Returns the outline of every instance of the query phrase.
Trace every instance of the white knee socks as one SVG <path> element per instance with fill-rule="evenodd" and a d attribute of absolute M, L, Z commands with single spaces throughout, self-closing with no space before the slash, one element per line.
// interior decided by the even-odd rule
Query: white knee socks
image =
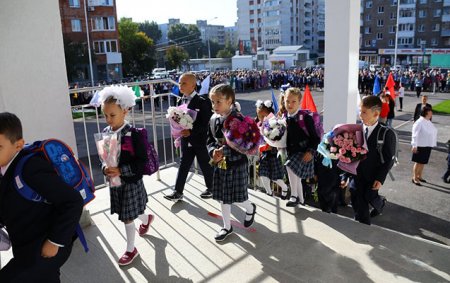
<path fill-rule="evenodd" d="M 227 229 L 228 231 L 231 227 L 231 205 L 229 204 L 223 204 L 223 202 L 219 202 L 221 203 L 221 207 L 223 220 L 224 226 L 223 228 Z"/>
<path fill-rule="evenodd" d="M 250 201 L 248 200 L 245 201 L 240 203 L 235 203 L 235 204 L 240 206 L 244 208 L 246 212 L 245 219 L 245 220 L 249 221 L 251 219 L 252 215 L 248 215 L 248 214 L 252 214 L 254 211 L 254 207 Z"/>
<path fill-rule="evenodd" d="M 286 184 L 282 179 L 277 179 L 279 180 L 275 180 L 274 182 L 281 187 L 282 191 L 282 195 L 283 197 L 287 195 L 288 189 L 287 185 Z"/>
<path fill-rule="evenodd" d="M 289 167 L 286 167 L 291 188 L 291 201 L 295 201 L 296 199 L 294 198 L 299 197 L 299 201 L 302 203 L 304 203 L 303 191 L 301 180 Z"/>
<path fill-rule="evenodd" d="M 270 184 L 270 179 L 268 177 L 264 176 L 261 176 L 259 177 L 261 182 L 263 186 L 266 191 L 267 194 L 271 194 L 272 192 Z"/>
<path fill-rule="evenodd" d="M 136 233 L 135 229 L 135 225 L 134 221 L 128 224 L 125 224 L 126 235 L 127 239 L 127 252 L 133 252 L 133 251 L 135 247 L 135 233 Z"/>

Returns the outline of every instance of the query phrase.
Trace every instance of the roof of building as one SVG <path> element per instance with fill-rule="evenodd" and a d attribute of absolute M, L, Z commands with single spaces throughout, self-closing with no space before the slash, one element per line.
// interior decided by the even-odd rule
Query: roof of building
<path fill-rule="evenodd" d="M 294 46 L 280 46 L 274 49 L 273 52 L 274 53 L 294 53 L 301 49 L 304 50 L 305 50 L 303 46 L 304 45 L 296 45 Z"/>

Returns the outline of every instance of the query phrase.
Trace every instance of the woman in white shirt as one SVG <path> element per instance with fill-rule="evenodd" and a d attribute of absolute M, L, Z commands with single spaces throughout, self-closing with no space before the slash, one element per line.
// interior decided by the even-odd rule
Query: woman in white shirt
<path fill-rule="evenodd" d="M 405 90 L 402 84 L 400 83 L 397 95 L 398 95 L 400 108 L 397 110 L 400 112 L 402 112 L 403 105 L 403 101 L 404 95 Z M 398 105 L 397 103 L 396 105 Z"/>
<path fill-rule="evenodd" d="M 428 163 L 432 148 L 437 145 L 437 131 L 436 127 L 432 124 L 431 120 L 432 116 L 432 109 L 429 107 L 424 107 L 421 112 L 421 116 L 414 124 L 412 130 L 412 139 L 411 143 L 412 147 L 412 161 L 415 162 L 413 168 L 413 174 L 412 181 L 416 186 L 421 186 L 421 182 L 427 182 L 422 177 L 424 165 Z"/>

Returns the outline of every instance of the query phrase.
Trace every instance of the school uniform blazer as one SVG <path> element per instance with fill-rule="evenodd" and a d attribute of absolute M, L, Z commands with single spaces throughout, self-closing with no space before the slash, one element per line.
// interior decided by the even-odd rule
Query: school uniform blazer
<path fill-rule="evenodd" d="M 187 142 L 194 147 L 202 147 L 206 146 L 207 134 L 208 127 L 210 119 L 212 115 L 212 105 L 210 100 L 207 96 L 196 94 L 190 101 L 187 107 L 189 109 L 197 111 L 197 115 L 193 125 L 193 129 L 191 129 L 191 134 L 187 137 L 183 137 L 181 140 L 182 144 L 187 145 Z"/>
<path fill-rule="evenodd" d="M 418 120 L 420 117 L 421 112 L 422 108 L 422 103 L 418 103 L 416 106 L 414 113 L 414 122 Z M 431 104 L 427 103 L 426 102 L 426 107 L 428 107 L 432 108 Z"/>
<path fill-rule="evenodd" d="M 369 137 L 367 142 L 368 150 L 367 157 L 359 163 L 357 170 L 357 177 L 361 178 L 369 183 L 373 183 L 375 180 L 379 181 L 383 184 L 389 171 L 392 167 L 394 163 L 395 151 L 395 134 L 389 130 L 387 131 L 382 151 L 385 163 L 383 164 L 379 153 L 377 149 L 377 134 L 382 126 L 378 124 L 373 131 Z M 380 140 L 382 137 L 383 132 L 380 132 Z"/>
<path fill-rule="evenodd" d="M 81 215 L 83 204 L 83 199 L 79 193 L 60 179 L 48 161 L 42 157 L 36 156 L 30 158 L 24 166 L 22 175 L 25 182 L 39 194 L 45 198 L 50 204 L 42 202 L 34 202 L 26 199 L 20 195 L 14 187 L 14 171 L 18 162 L 23 156 L 22 151 L 10 165 L 0 183 L 0 223 L 6 226 L 12 245 L 14 257 L 26 264 L 32 264 L 36 256 L 40 254 L 43 243 L 48 239 L 54 243 L 66 246 L 71 245 L 75 234 L 75 230 Z"/>

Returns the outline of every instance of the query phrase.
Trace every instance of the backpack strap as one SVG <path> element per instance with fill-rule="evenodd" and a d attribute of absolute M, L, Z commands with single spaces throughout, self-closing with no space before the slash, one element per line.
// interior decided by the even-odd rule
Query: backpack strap
<path fill-rule="evenodd" d="M 36 153 L 32 152 L 22 157 L 24 158 L 21 158 L 16 167 L 14 173 L 14 186 L 17 192 L 24 198 L 31 201 L 38 202 L 44 202 L 49 203 L 45 199 L 31 188 L 25 181 L 22 175 L 23 169 L 27 161 L 32 157 L 38 154 Z"/>

